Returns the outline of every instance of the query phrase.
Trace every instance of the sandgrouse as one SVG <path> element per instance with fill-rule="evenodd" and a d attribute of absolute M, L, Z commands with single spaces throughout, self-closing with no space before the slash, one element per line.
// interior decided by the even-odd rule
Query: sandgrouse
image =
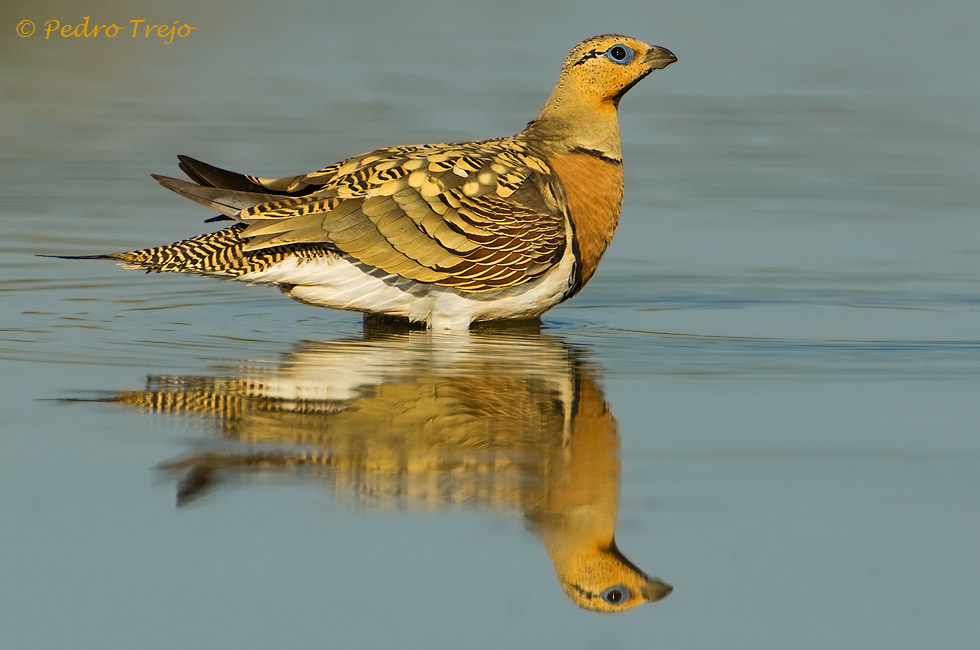
<path fill-rule="evenodd" d="M 467 143 L 396 146 L 353 157 L 308 174 L 283 178 L 263 178 L 226 171 L 182 155 L 179 166 L 192 181 L 154 176 L 162 185 L 237 222 L 229 227 L 157 248 L 84 257 L 119 260 L 124 267 L 157 272 L 183 272 L 277 286 L 291 298 L 307 304 L 401 318 L 438 329 L 465 329 L 474 321 L 535 318 L 578 292 L 594 273 L 618 223 L 623 195 L 623 173 L 617 111 L 620 98 L 645 76 L 676 61 L 671 51 L 620 35 L 601 35 L 581 42 L 568 54 L 553 92 L 536 118 L 516 136 Z"/>

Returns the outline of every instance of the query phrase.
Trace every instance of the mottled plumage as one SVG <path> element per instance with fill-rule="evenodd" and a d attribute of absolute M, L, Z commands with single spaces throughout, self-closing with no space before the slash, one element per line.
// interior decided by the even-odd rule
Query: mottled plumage
<path fill-rule="evenodd" d="M 516 136 L 479 142 L 391 147 L 356 156 L 308 174 L 283 178 L 262 178 L 230 172 L 181 155 L 180 166 L 191 181 L 155 176 L 162 185 L 240 223 L 223 230 L 156 248 L 103 256 L 146 271 L 177 271 L 278 285 L 291 297 L 310 304 L 407 318 L 438 328 L 466 328 L 472 321 L 535 317 L 576 293 L 592 275 L 618 224 L 623 189 L 617 110 L 620 97 L 644 76 L 675 61 L 671 52 L 624 36 L 604 35 L 580 43 L 568 56 L 553 93 L 537 118 Z"/>

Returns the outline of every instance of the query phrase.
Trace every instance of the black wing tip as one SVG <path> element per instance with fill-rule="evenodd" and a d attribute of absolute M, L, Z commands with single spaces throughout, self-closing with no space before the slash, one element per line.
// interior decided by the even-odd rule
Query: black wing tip
<path fill-rule="evenodd" d="M 213 168 L 213 166 L 209 164 L 199 160 L 187 155 L 182 154 L 178 154 L 177 157 L 179 165 L 183 168 L 184 164 L 191 167 L 200 166 L 206 168 Z"/>
<path fill-rule="evenodd" d="M 199 185 L 209 187 L 214 187 L 213 183 L 209 181 L 205 174 L 201 170 L 209 167 L 207 164 L 185 155 L 178 154 L 178 168 L 190 179 Z"/>
<path fill-rule="evenodd" d="M 268 192 L 267 188 L 251 181 L 246 175 L 226 170 L 185 155 L 178 155 L 179 167 L 190 179 L 202 186 L 228 190 L 250 192 Z"/>

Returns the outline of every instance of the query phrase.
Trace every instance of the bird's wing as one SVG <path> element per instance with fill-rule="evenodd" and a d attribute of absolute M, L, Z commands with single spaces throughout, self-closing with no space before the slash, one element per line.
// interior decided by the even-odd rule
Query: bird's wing
<path fill-rule="evenodd" d="M 542 275 L 563 256 L 566 236 L 563 213 L 546 164 L 511 139 L 464 145 L 437 145 L 391 148 L 353 158 L 315 173 L 293 179 L 294 186 L 272 187 L 277 182 L 249 177 L 250 182 L 288 194 L 245 206 L 257 195 L 244 186 L 239 191 L 197 187 L 176 190 L 194 199 L 194 191 L 206 193 L 211 202 L 227 207 L 223 212 L 248 225 L 241 235 L 247 240 L 246 251 L 303 243 L 323 243 L 369 267 L 418 281 L 478 292 L 517 285 Z M 288 196 L 301 186 L 316 189 L 305 196 Z"/>

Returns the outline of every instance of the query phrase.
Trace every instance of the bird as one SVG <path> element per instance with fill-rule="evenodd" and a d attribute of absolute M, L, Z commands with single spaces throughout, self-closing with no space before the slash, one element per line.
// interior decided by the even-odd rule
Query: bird
<path fill-rule="evenodd" d="M 542 542 L 564 595 L 575 605 L 594 612 L 617 613 L 667 597 L 673 587 L 643 571 L 619 550 L 615 533 L 620 493 L 619 428 L 601 387 L 600 369 L 589 362 L 586 353 L 540 331 L 513 325 L 507 329 L 488 327 L 466 332 L 368 330 L 363 338 L 299 342 L 276 364 L 247 362 L 197 376 L 149 376 L 145 387 L 102 394 L 96 401 L 199 421 L 203 438 L 188 452 L 157 466 L 177 479 L 177 504 L 186 505 L 231 482 L 288 477 L 325 488 L 338 499 L 380 512 L 468 510 L 518 514 Z M 453 552 L 480 558 L 486 551 L 480 544 Z M 485 569 L 480 561 L 458 573 Z"/>
<path fill-rule="evenodd" d="M 553 91 L 538 115 L 518 135 L 472 142 L 393 146 L 354 156 L 310 173 L 282 178 L 265 178 L 227 171 L 187 156 L 179 155 L 179 167 L 190 180 L 152 175 L 164 187 L 219 213 L 206 221 L 234 220 L 231 226 L 167 245 L 121 253 L 62 257 L 115 260 L 124 267 L 152 272 L 181 272 L 277 286 L 290 298 L 310 305 L 356 311 L 444 330 L 467 329 L 473 322 L 535 318 L 574 295 L 590 280 L 618 225 L 624 191 L 618 105 L 624 94 L 649 74 L 676 61 L 674 53 L 627 36 L 606 33 L 580 42 L 567 56 Z"/>

